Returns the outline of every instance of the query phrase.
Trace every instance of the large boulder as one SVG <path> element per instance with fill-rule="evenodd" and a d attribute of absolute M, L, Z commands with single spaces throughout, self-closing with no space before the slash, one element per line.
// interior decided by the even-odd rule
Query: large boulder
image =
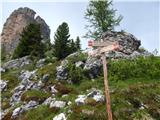
<path fill-rule="evenodd" d="M 56 74 L 56 79 L 59 80 L 66 80 L 68 75 L 67 68 L 68 60 L 65 60 L 61 62 L 61 65 L 56 68 L 57 73 Z"/>
<path fill-rule="evenodd" d="M 84 70 L 88 70 L 89 71 L 89 75 L 92 79 L 96 77 L 98 77 L 96 76 L 100 73 L 100 69 L 102 65 L 102 63 L 101 59 L 90 57 L 89 56 L 85 64 L 84 69 Z"/>
<path fill-rule="evenodd" d="M 3 27 L 1 36 L 1 40 L 2 46 L 6 54 L 11 53 L 12 53 L 18 44 L 21 36 L 20 35 L 25 27 L 31 23 L 36 23 L 40 24 L 41 31 L 42 37 L 42 38 L 46 40 L 50 38 L 50 31 L 49 27 L 43 19 L 39 16 L 37 16 L 35 11 L 29 8 L 25 7 L 23 8 L 18 8 L 18 9 L 13 11 L 11 14 L 7 19 Z"/>
<path fill-rule="evenodd" d="M 9 61 L 3 64 L 3 68 L 6 69 L 13 69 L 22 68 L 23 66 L 31 64 L 32 62 L 29 57 L 30 56 L 26 56 L 24 57 L 12 60 Z"/>
<path fill-rule="evenodd" d="M 138 49 L 141 44 L 141 41 L 139 40 L 133 35 L 129 33 L 123 31 L 119 32 L 112 31 L 108 31 L 102 34 L 102 38 L 104 41 L 117 42 L 119 43 L 121 47 L 120 50 L 122 52 L 126 54 L 130 54 L 134 52 L 133 51 L 139 50 Z"/>

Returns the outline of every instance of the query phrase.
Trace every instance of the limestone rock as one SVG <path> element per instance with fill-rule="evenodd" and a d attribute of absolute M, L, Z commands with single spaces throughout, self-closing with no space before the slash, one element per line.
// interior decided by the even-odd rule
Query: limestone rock
<path fill-rule="evenodd" d="M 121 47 L 120 50 L 122 52 L 126 54 L 130 54 L 134 51 L 138 50 L 138 49 L 141 44 L 140 40 L 139 40 L 133 35 L 129 33 L 122 31 L 123 32 L 108 31 L 102 34 L 102 38 L 104 41 L 117 42 L 119 43 Z"/>
<path fill-rule="evenodd" d="M 40 68 L 40 67 L 44 66 L 46 59 L 41 59 L 37 62 L 36 67 Z"/>
<path fill-rule="evenodd" d="M 79 61 L 75 63 L 76 67 L 82 67 L 83 69 L 84 65 L 84 62 L 80 61 Z"/>
<path fill-rule="evenodd" d="M 4 68 L 0 67 L 0 72 L 3 73 L 6 71 Z"/>
<path fill-rule="evenodd" d="M 25 81 L 29 79 L 35 78 L 36 76 L 36 72 L 37 70 L 32 71 L 28 71 L 27 69 L 27 71 L 23 70 L 21 73 L 21 75 L 17 78 L 20 80 Z"/>
<path fill-rule="evenodd" d="M 85 99 L 88 97 L 85 95 L 78 95 L 78 97 L 75 101 L 75 102 L 77 105 L 81 105 L 85 103 Z"/>
<path fill-rule="evenodd" d="M 60 114 L 54 117 L 53 120 L 67 120 L 64 113 L 60 113 Z"/>
<path fill-rule="evenodd" d="M 85 100 L 88 98 L 92 98 L 93 99 L 97 102 L 104 102 L 105 98 L 105 97 L 102 92 L 103 91 L 94 88 L 92 89 L 91 89 L 89 93 L 86 95 L 78 95 L 78 97 L 79 98 L 75 99 L 75 103 L 78 105 L 84 105 L 85 104 Z"/>
<path fill-rule="evenodd" d="M 88 70 L 89 71 L 89 75 L 92 79 L 96 77 L 99 73 L 100 71 L 100 67 L 102 66 L 102 62 L 101 59 L 94 58 L 90 57 L 89 56 L 85 64 L 84 69 L 84 70 Z"/>
<path fill-rule="evenodd" d="M 5 90 L 7 87 L 7 82 L 9 81 L 0 80 L 0 92 L 5 91 Z"/>
<path fill-rule="evenodd" d="M 43 81 L 44 83 L 48 81 L 49 80 L 49 76 L 51 75 L 48 74 L 44 74 L 46 75 L 43 75 L 42 79 L 42 83 Z"/>
<path fill-rule="evenodd" d="M 39 103 L 35 101 L 30 101 L 24 106 L 23 107 L 23 108 L 25 111 L 28 110 L 35 108 Z"/>
<path fill-rule="evenodd" d="M 43 103 L 45 105 L 50 105 L 50 103 L 55 101 L 55 98 L 50 97 L 46 99 Z"/>
<path fill-rule="evenodd" d="M 49 27 L 42 18 L 38 16 L 36 18 L 36 12 L 29 8 L 26 7 L 22 8 L 18 8 L 18 9 L 13 11 L 6 21 L 3 27 L 3 29 L 1 35 L 1 39 L 2 47 L 3 47 L 6 54 L 11 53 L 12 53 L 18 44 L 19 43 L 20 35 L 25 27 L 31 23 L 39 23 L 41 28 L 42 38 L 45 39 L 49 39 L 50 37 L 50 31 Z"/>
<path fill-rule="evenodd" d="M 12 118 L 16 118 L 19 114 L 23 112 L 23 109 L 20 107 L 17 108 L 13 111 L 11 119 Z"/>
<path fill-rule="evenodd" d="M 62 108 L 66 106 L 66 102 L 62 101 L 54 101 L 50 103 L 50 108 L 54 107 L 57 108 Z"/>
<path fill-rule="evenodd" d="M 55 85 L 53 86 L 51 86 L 51 92 L 52 94 L 56 94 L 58 92 L 55 87 Z"/>
<path fill-rule="evenodd" d="M 28 58 L 30 57 L 26 56 L 18 59 L 12 60 L 11 60 L 3 64 L 3 68 L 6 69 L 12 69 L 21 68 L 26 65 L 30 64 L 33 62 Z"/>
<path fill-rule="evenodd" d="M 61 65 L 56 68 L 57 73 L 56 74 L 56 79 L 59 80 L 66 80 L 67 78 L 68 73 L 67 72 L 67 66 L 68 62 L 69 61 L 65 60 L 61 62 Z"/>

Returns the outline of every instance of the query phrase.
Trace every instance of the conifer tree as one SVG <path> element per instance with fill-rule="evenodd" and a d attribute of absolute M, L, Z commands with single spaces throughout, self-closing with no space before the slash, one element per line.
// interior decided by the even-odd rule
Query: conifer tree
<path fill-rule="evenodd" d="M 18 45 L 14 51 L 12 58 L 14 59 L 22 57 L 27 55 L 31 55 L 31 57 L 35 57 L 42 58 L 44 55 L 44 49 L 43 51 L 44 46 L 42 42 L 40 41 L 42 40 L 41 36 L 40 25 L 38 24 L 32 24 L 34 23 L 30 24 L 25 28 L 24 29 L 21 35 L 20 41 Z"/>
<path fill-rule="evenodd" d="M 122 20 L 122 16 L 121 15 L 117 17 L 115 15 L 116 10 L 112 8 L 112 0 L 91 0 L 89 3 L 89 7 L 88 5 L 85 15 L 86 20 L 90 23 L 87 26 L 86 24 L 86 29 L 88 30 L 87 34 L 84 36 L 87 38 L 96 38 L 94 39 L 100 38 L 101 34 L 104 32 L 108 31 L 113 30 L 115 26 L 119 25 L 120 21 Z"/>
<path fill-rule="evenodd" d="M 75 44 L 76 50 L 80 50 L 81 48 L 80 39 L 78 35 L 75 42 Z"/>
<path fill-rule="evenodd" d="M 69 45 L 70 43 L 69 36 L 70 38 L 69 32 L 69 28 L 67 23 L 65 22 L 63 22 L 57 29 L 57 30 L 54 37 L 55 42 L 54 43 L 54 54 L 58 59 L 62 59 L 66 57 L 66 56 L 70 54 L 70 49 Z"/>

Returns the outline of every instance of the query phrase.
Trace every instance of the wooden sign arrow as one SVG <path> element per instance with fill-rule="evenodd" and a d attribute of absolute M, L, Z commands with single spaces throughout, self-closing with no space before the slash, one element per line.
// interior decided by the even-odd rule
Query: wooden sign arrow
<path fill-rule="evenodd" d="M 112 120 L 112 114 L 110 100 L 110 96 L 108 83 L 107 74 L 107 63 L 105 53 L 106 52 L 113 51 L 121 49 L 120 48 L 119 44 L 117 42 L 113 42 L 107 41 L 108 42 L 98 41 L 91 41 L 87 44 L 89 44 L 89 46 L 94 47 L 98 47 L 98 48 L 89 52 L 89 55 L 92 56 L 96 56 L 101 55 L 103 63 L 104 79 L 105 90 L 106 100 L 106 107 L 108 116 L 108 120 Z"/>

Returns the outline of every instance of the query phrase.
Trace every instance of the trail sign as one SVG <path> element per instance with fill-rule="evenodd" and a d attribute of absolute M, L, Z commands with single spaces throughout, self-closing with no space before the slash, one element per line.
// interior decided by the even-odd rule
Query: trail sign
<path fill-rule="evenodd" d="M 120 47 L 118 43 L 116 42 L 108 42 L 110 41 L 105 42 L 101 40 L 102 41 L 92 41 L 88 42 L 89 44 L 87 45 L 94 47 L 98 47 L 98 48 L 89 52 L 89 55 L 94 56 L 101 55 L 103 63 L 104 79 L 105 90 L 106 102 L 106 107 L 108 116 L 108 120 L 112 120 L 112 114 L 110 100 L 109 88 L 108 84 L 107 73 L 107 63 L 106 59 L 105 52 L 107 52 L 115 50 L 119 50 Z"/>

